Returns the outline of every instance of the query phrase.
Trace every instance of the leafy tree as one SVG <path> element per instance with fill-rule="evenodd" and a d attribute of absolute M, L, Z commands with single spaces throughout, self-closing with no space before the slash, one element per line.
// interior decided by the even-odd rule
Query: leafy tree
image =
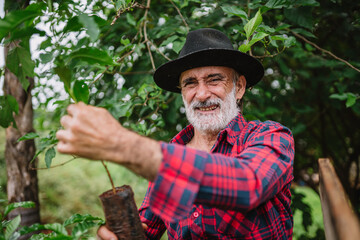
<path fill-rule="evenodd" d="M 187 124 L 182 106 L 181 96 L 166 92 L 156 87 L 152 80 L 153 70 L 170 59 L 175 59 L 183 44 L 187 31 L 203 27 L 214 27 L 228 34 L 238 49 L 261 60 L 266 70 L 264 80 L 247 92 L 244 105 L 244 114 L 247 119 L 273 120 L 281 122 L 292 130 L 296 143 L 295 167 L 294 171 L 295 179 L 305 181 L 316 190 L 317 158 L 322 157 L 331 157 L 344 186 L 356 211 L 360 212 L 359 193 L 360 175 L 359 171 L 360 147 L 360 132 L 356 129 L 360 114 L 359 87 L 360 58 L 356 51 L 360 46 L 359 10 L 360 5 L 357 1 L 343 0 L 320 1 L 312 0 L 284 0 L 226 1 L 174 0 L 165 1 L 155 0 L 137 1 L 127 0 L 100 1 L 96 0 L 80 1 L 72 0 L 32 1 L 28 7 L 18 12 L 12 10 L 0 22 L 0 37 L 5 45 L 21 41 L 7 57 L 6 69 L 16 74 L 25 89 L 29 83 L 26 77 L 35 77 L 35 86 L 32 91 L 37 108 L 35 126 L 36 130 L 43 130 L 47 124 L 54 130 L 59 127 L 59 118 L 69 103 L 80 101 L 106 108 L 125 126 L 147 136 L 166 141 Z M 26 135 L 25 139 L 38 138 L 38 153 L 45 152 L 47 166 L 51 165 L 56 141 L 53 130 L 48 136 Z M 3 128 L 11 125 L 13 114 L 17 109 L 12 97 L 8 95 L 1 97 L 2 116 L 1 120 Z M 28 47 L 23 45 L 31 36 L 41 36 L 37 51 L 39 55 L 29 60 Z M 35 75 L 28 69 L 35 65 Z"/>

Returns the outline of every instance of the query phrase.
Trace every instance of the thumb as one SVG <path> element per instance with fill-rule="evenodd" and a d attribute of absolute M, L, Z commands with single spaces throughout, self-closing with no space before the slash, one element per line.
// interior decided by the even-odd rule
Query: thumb
<path fill-rule="evenodd" d="M 117 236 L 107 228 L 105 227 L 107 226 L 102 226 L 98 229 L 97 234 L 97 236 L 99 240 L 117 240 Z"/>

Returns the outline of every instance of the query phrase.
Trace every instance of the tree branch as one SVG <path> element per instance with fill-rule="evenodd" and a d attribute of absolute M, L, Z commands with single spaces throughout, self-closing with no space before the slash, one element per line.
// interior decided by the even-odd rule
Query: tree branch
<path fill-rule="evenodd" d="M 178 7 L 174 4 L 172 0 L 170 0 L 170 2 L 174 7 L 177 11 L 185 26 L 187 30 L 188 33 L 189 31 L 189 27 L 180 11 Z"/>
<path fill-rule="evenodd" d="M 154 47 L 159 54 L 163 56 L 166 60 L 171 61 L 171 59 L 165 55 L 165 54 L 161 52 L 159 48 L 157 47 L 156 46 L 152 41 L 148 40 L 150 44 Z"/>
<path fill-rule="evenodd" d="M 121 14 L 132 9 L 133 8 L 137 7 L 138 8 L 145 8 L 144 6 L 136 2 L 133 2 L 129 7 L 122 9 L 120 8 L 115 17 L 110 25 L 114 25 L 118 18 L 120 18 Z"/>
<path fill-rule="evenodd" d="M 39 168 L 34 168 L 29 166 L 29 169 L 32 170 L 47 170 L 47 169 L 59 167 L 64 165 L 78 158 L 79 157 L 73 156 L 73 158 L 66 161 L 60 164 L 55 165 L 51 166 L 48 168 L 49 167 Z"/>
<path fill-rule="evenodd" d="M 322 52 L 327 54 L 339 61 L 343 62 L 351 68 L 359 72 L 360 72 L 360 69 L 357 68 L 351 64 L 347 61 L 343 59 L 338 57 L 331 52 L 320 47 L 316 44 L 312 42 L 304 37 L 292 31 L 291 31 L 293 35 L 307 43 L 311 45 Z"/>
<path fill-rule="evenodd" d="M 155 71 L 156 69 L 153 57 L 151 52 L 149 40 L 147 36 L 147 31 L 146 27 L 147 23 L 147 19 L 148 11 L 150 7 L 151 0 L 148 0 L 147 3 L 146 10 L 144 16 L 144 26 L 143 28 L 144 36 L 146 44 L 149 54 L 153 70 Z"/>

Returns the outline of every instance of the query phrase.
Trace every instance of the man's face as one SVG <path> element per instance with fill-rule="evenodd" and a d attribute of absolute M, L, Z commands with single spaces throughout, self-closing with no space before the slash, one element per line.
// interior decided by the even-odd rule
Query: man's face
<path fill-rule="evenodd" d="M 227 67 L 210 66 L 208 67 L 201 67 L 188 70 L 182 73 L 180 77 L 180 84 L 187 117 L 190 123 L 198 130 L 202 132 L 217 132 L 222 129 L 237 115 L 238 111 L 236 103 L 236 99 L 240 99 L 243 95 L 245 91 L 245 78 L 241 76 L 235 84 L 233 80 L 235 71 Z"/>

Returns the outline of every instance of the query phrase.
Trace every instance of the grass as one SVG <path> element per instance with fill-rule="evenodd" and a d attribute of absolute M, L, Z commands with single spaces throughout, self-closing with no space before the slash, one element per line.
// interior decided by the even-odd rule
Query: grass
<path fill-rule="evenodd" d="M 62 166 L 38 171 L 40 195 L 41 213 L 42 220 L 48 222 L 61 222 L 76 212 L 82 214 L 88 213 L 94 216 L 103 217 L 103 213 L 101 203 L 98 196 L 102 193 L 112 188 L 104 168 L 99 161 L 93 161 L 82 159 L 76 159 Z M 124 168 L 118 165 L 107 163 L 110 172 L 114 182 L 115 186 L 130 185 L 133 189 L 136 203 L 139 207 L 147 190 L 148 182 L 144 179 L 133 174 Z M 72 158 L 71 156 L 58 154 L 54 160 L 53 165 L 64 162 Z M 40 167 L 44 167 L 43 159 L 40 157 Z"/>

